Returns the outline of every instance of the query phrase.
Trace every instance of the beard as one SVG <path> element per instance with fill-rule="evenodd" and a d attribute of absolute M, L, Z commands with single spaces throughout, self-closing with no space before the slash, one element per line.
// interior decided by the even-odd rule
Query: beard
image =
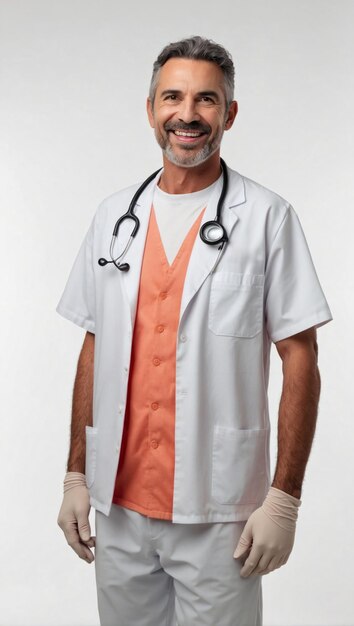
<path fill-rule="evenodd" d="M 176 124 L 166 124 L 164 128 L 166 135 L 162 135 L 155 127 L 155 136 L 158 143 L 167 159 L 172 163 L 181 167 L 194 167 L 203 163 L 215 153 L 219 149 L 223 134 L 223 129 L 219 128 L 215 136 L 211 139 L 209 138 L 203 147 L 196 152 L 194 146 L 186 144 L 178 147 L 184 152 L 180 155 L 172 144 L 169 139 L 168 131 L 179 130 L 192 131 L 196 132 L 199 131 L 210 134 L 211 130 L 210 126 L 193 123 L 189 125 L 180 123 Z M 193 152 L 193 154 L 188 153 Z"/>

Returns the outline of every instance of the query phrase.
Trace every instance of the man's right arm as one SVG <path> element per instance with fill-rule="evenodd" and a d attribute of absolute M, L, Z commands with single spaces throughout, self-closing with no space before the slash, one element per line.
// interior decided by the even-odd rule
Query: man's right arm
<path fill-rule="evenodd" d="M 65 535 L 67 542 L 80 557 L 90 563 L 95 559 L 89 547 L 94 547 L 95 541 L 91 534 L 89 519 L 90 504 L 89 499 L 89 493 L 86 485 L 85 472 L 85 458 L 86 444 L 85 427 L 92 424 L 93 386 L 94 358 L 94 347 L 95 335 L 87 331 L 79 358 L 74 386 L 72 408 L 71 435 L 70 448 L 66 475 L 64 481 L 64 497 L 57 521 Z"/>
<path fill-rule="evenodd" d="M 76 472 L 85 473 L 85 425 L 92 425 L 93 384 L 95 335 L 87 331 L 79 357 L 73 393 L 72 408 L 71 435 L 70 448 L 67 469 L 68 472 Z"/>

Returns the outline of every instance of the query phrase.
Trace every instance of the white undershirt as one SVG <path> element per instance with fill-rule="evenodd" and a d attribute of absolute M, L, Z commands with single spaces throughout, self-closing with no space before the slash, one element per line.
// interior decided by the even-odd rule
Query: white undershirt
<path fill-rule="evenodd" d="M 206 188 L 196 192 L 185 194 L 170 194 L 163 191 L 157 186 L 156 186 L 153 198 L 153 204 L 160 235 L 168 262 L 172 264 L 183 242 L 192 226 L 200 213 L 206 206 L 212 193 L 217 185 L 221 177 L 211 185 Z"/>

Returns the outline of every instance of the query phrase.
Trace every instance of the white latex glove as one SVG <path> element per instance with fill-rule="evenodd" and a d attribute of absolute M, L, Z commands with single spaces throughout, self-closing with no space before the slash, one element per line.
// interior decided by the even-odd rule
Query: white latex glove
<path fill-rule="evenodd" d="M 298 513 L 298 509 L 301 504 L 300 500 L 276 488 L 271 487 L 262 506 L 254 511 L 248 519 L 235 551 L 234 558 L 242 558 L 243 566 L 240 573 L 243 578 L 257 574 L 263 575 L 267 574 L 285 564 L 289 557 L 294 543 L 296 523 Z"/>
<path fill-rule="evenodd" d="M 86 479 L 85 475 L 77 472 L 68 472 L 65 477 L 64 482 L 64 496 L 57 522 L 60 527 L 63 531 L 66 538 L 67 542 L 78 555 L 81 558 L 90 563 L 94 561 L 94 556 L 92 552 L 89 548 L 95 546 L 95 537 L 91 537 L 91 531 L 89 521 L 89 513 L 90 509 L 89 496 L 89 492 L 86 485 Z"/>

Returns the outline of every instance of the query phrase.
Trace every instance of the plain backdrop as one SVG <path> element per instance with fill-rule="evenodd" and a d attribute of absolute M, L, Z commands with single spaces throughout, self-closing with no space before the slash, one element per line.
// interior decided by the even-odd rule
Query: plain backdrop
<path fill-rule="evenodd" d="M 198 33 L 223 44 L 232 53 L 236 68 L 236 95 L 240 110 L 233 129 L 224 136 L 222 155 L 231 167 L 279 193 L 292 203 L 301 220 L 334 321 L 318 330 L 322 392 L 317 432 L 306 475 L 295 546 L 287 566 L 263 578 L 265 626 L 348 626 L 354 624 L 352 561 L 354 557 L 353 454 L 353 266 L 354 138 L 353 132 L 354 88 L 354 3 L 350 1 L 306 0 L 230 1 L 124 2 L 109 0 L 2 0 L 0 4 L 1 210 L 0 239 L 1 285 L 1 434 L 0 439 L 1 487 L 0 626 L 98 626 L 94 566 L 81 561 L 66 543 L 56 521 L 61 502 L 68 449 L 72 388 L 84 331 L 59 317 L 55 310 L 80 244 L 99 202 L 114 191 L 143 179 L 161 164 L 160 152 L 146 118 L 145 103 L 153 62 L 165 43 Z M 269 395 L 273 429 L 272 456 L 274 468 L 277 412 L 281 388 L 281 363 L 274 347 Z"/>

